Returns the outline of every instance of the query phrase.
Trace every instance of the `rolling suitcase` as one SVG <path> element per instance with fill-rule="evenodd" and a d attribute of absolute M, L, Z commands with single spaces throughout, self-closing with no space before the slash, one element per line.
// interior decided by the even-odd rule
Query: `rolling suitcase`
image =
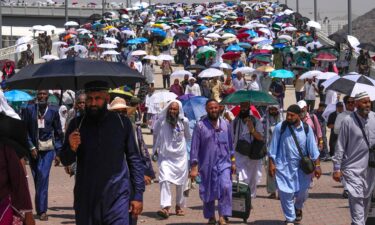
<path fill-rule="evenodd" d="M 249 186 L 245 183 L 239 181 L 239 177 L 238 174 L 236 175 L 237 179 L 232 181 L 232 217 L 235 218 L 241 218 L 246 223 L 250 215 L 251 205 L 251 192 Z"/>

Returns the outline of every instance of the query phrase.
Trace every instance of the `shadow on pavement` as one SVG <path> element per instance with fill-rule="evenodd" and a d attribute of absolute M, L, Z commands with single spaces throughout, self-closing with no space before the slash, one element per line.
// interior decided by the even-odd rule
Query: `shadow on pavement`
<path fill-rule="evenodd" d="M 162 218 L 157 215 L 156 211 L 154 212 L 142 212 L 141 216 L 142 216 L 155 219 L 158 220 L 163 220 Z M 172 213 L 171 217 L 173 215 Z"/>
<path fill-rule="evenodd" d="M 47 209 L 50 210 L 55 211 L 66 210 L 72 210 L 73 211 L 74 210 L 73 207 L 51 207 Z"/>
<path fill-rule="evenodd" d="M 203 210 L 203 205 L 198 205 L 200 206 L 191 206 L 187 208 L 189 208 L 193 210 Z"/>
<path fill-rule="evenodd" d="M 254 225 L 284 225 L 285 223 L 284 221 L 274 220 L 256 220 L 258 221 L 254 221 L 250 223 L 247 224 L 251 225 L 249 224 Z M 238 225 L 240 223 L 239 221 Z"/>
<path fill-rule="evenodd" d="M 206 223 L 168 223 L 165 225 L 201 225 Z"/>
<path fill-rule="evenodd" d="M 64 221 L 60 223 L 62 224 L 76 224 L 75 221 L 75 220 L 71 221 Z"/>
<path fill-rule="evenodd" d="M 48 214 L 49 217 L 59 218 L 66 219 L 70 219 L 75 220 L 75 215 L 73 214 Z"/>
<path fill-rule="evenodd" d="M 342 194 L 340 193 L 309 193 L 309 198 L 318 199 L 342 199 Z"/>

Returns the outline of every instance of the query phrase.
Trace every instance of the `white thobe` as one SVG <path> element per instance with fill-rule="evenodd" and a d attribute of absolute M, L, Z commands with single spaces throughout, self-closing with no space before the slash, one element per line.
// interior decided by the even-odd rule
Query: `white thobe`
<path fill-rule="evenodd" d="M 194 83 L 192 87 L 190 84 L 186 86 L 185 94 L 191 94 L 195 96 L 201 96 L 201 93 L 200 88 L 198 84 Z"/>

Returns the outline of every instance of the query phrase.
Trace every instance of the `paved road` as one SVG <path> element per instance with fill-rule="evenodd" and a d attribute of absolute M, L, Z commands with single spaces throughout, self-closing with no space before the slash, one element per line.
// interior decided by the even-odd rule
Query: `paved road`
<path fill-rule="evenodd" d="M 342 188 L 339 184 L 333 182 L 330 176 L 331 168 L 331 163 L 322 163 L 324 174 L 320 180 L 316 182 L 314 187 L 310 190 L 310 197 L 307 202 L 304 211 L 303 225 L 345 225 L 350 223 L 348 202 L 341 198 Z M 72 194 L 74 183 L 74 179 L 67 176 L 62 167 L 53 167 L 50 176 L 49 209 L 50 220 L 46 222 L 37 221 L 37 224 L 43 225 L 70 224 L 75 224 L 74 219 L 74 212 L 72 208 L 73 198 Z M 207 221 L 203 219 L 202 208 L 202 204 L 198 195 L 198 190 L 193 190 L 187 201 L 186 217 L 171 216 L 168 220 L 159 220 L 156 215 L 156 212 L 159 208 L 159 185 L 155 183 L 146 188 L 144 199 L 144 212 L 140 217 L 139 224 L 150 225 L 188 225 L 203 224 Z M 265 178 L 263 178 L 258 188 L 258 196 L 253 203 L 254 207 L 249 220 L 249 224 L 266 225 L 282 225 L 284 220 L 279 201 L 267 199 L 267 194 L 265 188 Z M 294 91 L 289 87 L 286 96 L 286 106 L 295 102 Z M 152 138 L 148 130 L 144 130 L 145 140 L 148 145 L 152 147 Z M 162 87 L 160 70 L 158 68 L 157 72 L 156 87 Z M 29 181 L 32 194 L 34 194 L 33 182 L 30 176 Z M 233 219 L 231 224 L 241 224 L 243 220 Z M 154 165 L 156 172 L 158 166 Z"/>

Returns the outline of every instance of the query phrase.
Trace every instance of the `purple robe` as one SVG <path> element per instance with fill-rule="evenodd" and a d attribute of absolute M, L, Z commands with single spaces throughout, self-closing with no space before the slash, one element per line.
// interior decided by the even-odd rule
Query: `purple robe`
<path fill-rule="evenodd" d="M 216 200 L 221 198 L 224 193 L 222 193 L 222 185 L 219 178 L 225 171 L 231 168 L 231 156 L 234 155 L 231 126 L 224 120 L 220 117 L 220 122 L 219 129 L 215 129 L 210 122 L 208 118 L 204 118 L 196 124 L 193 134 L 190 156 L 191 164 L 198 163 L 199 172 L 202 181 L 200 185 L 200 197 L 204 203 Z"/>

